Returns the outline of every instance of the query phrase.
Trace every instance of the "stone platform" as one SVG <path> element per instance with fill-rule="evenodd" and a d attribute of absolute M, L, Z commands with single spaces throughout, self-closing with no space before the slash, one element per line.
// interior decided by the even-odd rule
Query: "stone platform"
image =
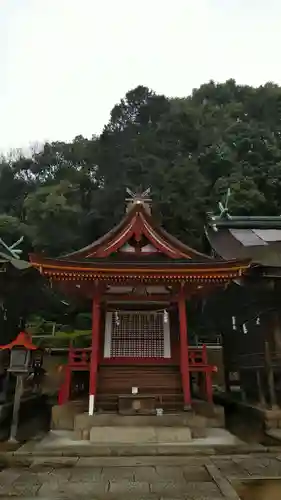
<path fill-rule="evenodd" d="M 193 412 L 174 415 L 152 416 L 122 416 L 115 414 L 98 414 L 91 416 L 85 413 L 74 416 L 74 431 L 78 439 L 83 439 L 98 443 L 100 435 L 102 442 L 119 440 L 121 442 L 170 442 L 185 442 L 195 438 L 202 438 L 206 436 L 206 431 L 210 426 L 207 417 L 196 415 Z"/>
<path fill-rule="evenodd" d="M 23 458 L 28 461 L 34 457 L 48 456 L 55 464 L 56 458 L 67 457 L 137 457 L 142 456 L 153 457 L 166 456 L 168 457 L 196 455 L 208 455 L 218 453 L 242 453 L 245 449 L 248 450 L 247 445 L 241 441 L 224 429 L 209 429 L 207 437 L 190 440 L 180 441 L 174 437 L 175 428 L 170 428 L 172 434 L 164 436 L 160 434 L 155 433 L 152 441 L 142 441 L 140 436 L 130 441 L 125 433 L 125 428 L 123 428 L 124 434 L 118 436 L 118 429 L 115 429 L 115 436 L 113 441 L 112 434 L 105 439 L 97 436 L 98 440 L 93 443 L 89 440 L 79 440 L 73 431 L 52 431 L 40 441 L 27 443 L 17 450 L 13 455 L 13 460 Z M 255 446 L 255 450 L 263 450 L 263 446 Z M 158 428 L 161 432 L 164 428 Z M 110 436 L 111 441 L 107 440 Z M 96 426 L 94 429 L 100 429 Z"/>
<path fill-rule="evenodd" d="M 0 498 L 7 499 L 11 497 L 25 499 L 38 498 L 44 500 L 56 499 L 107 500 L 232 500 L 279 500 L 281 496 L 281 459 L 280 450 L 272 453 L 229 456 L 230 455 L 201 457 L 196 456 L 182 457 L 82 457 L 57 457 L 56 463 L 46 457 L 32 457 L 30 463 L 23 466 L 18 464 L 0 471 Z M 247 496 L 247 491 L 252 492 L 254 494 Z"/>
<path fill-rule="evenodd" d="M 60 424 L 65 422 L 66 407 L 56 407 L 53 412 L 58 418 L 55 427 L 43 441 L 37 445 L 32 453 L 58 453 L 62 450 L 65 455 L 70 454 L 74 456 L 80 453 L 95 456 L 140 456 L 179 455 L 190 454 L 192 450 L 201 450 L 220 448 L 227 446 L 233 449 L 244 444 L 223 428 L 224 422 L 221 412 L 204 405 L 205 416 L 201 410 L 201 415 L 192 411 L 175 414 L 165 414 L 161 416 L 142 415 L 126 416 L 113 413 L 97 413 L 90 417 L 87 413 L 68 412 L 71 417 L 71 424 L 68 431 L 60 429 Z M 60 415 L 64 416 L 60 420 Z"/>
<path fill-rule="evenodd" d="M 63 405 L 56 405 L 52 407 L 52 415 L 51 426 L 52 430 L 82 430 L 83 425 L 86 431 L 91 427 L 90 422 L 94 422 L 92 426 L 95 426 L 94 419 L 99 419 L 99 424 L 104 421 L 106 425 L 111 425 L 114 419 L 118 425 L 128 425 L 121 422 L 129 422 L 131 418 L 138 422 L 138 425 L 147 425 L 151 418 L 156 421 L 156 415 L 137 415 L 127 416 L 114 413 L 96 413 L 92 416 L 88 416 L 87 409 L 88 402 L 84 401 L 78 400 L 76 401 L 71 401 Z M 224 408 L 222 406 L 210 404 L 206 402 L 198 400 L 193 402 L 191 411 L 175 413 L 165 413 L 157 419 L 162 419 L 166 426 L 182 425 L 197 428 L 210 427 L 219 428 L 225 428 Z"/>
<path fill-rule="evenodd" d="M 266 433 L 268 432 L 270 436 L 271 431 L 276 431 L 281 430 L 281 408 L 277 406 L 271 409 L 265 408 L 257 404 L 255 405 L 242 401 L 236 399 L 232 396 L 228 394 L 223 392 L 218 392 L 215 396 L 216 401 L 220 403 L 218 406 L 222 405 L 222 406 L 230 411 L 232 410 L 239 412 L 246 419 L 254 419 L 260 423 L 264 429 Z"/>
<path fill-rule="evenodd" d="M 231 486 L 220 474 L 214 464 L 205 464 L 196 460 L 182 461 L 173 466 L 157 461 L 152 465 L 148 465 L 144 462 L 137 466 L 120 461 L 114 464 L 110 463 L 102 466 L 94 461 L 85 465 L 79 464 L 79 458 L 76 462 L 56 469 L 46 463 L 36 461 L 27 469 L 14 468 L 0 472 L 0 498 L 7 498 L 11 496 L 17 498 L 65 499 L 110 500 L 159 500 L 164 499 L 205 500 L 239 500 Z M 228 496 L 230 492 L 233 496 Z"/>

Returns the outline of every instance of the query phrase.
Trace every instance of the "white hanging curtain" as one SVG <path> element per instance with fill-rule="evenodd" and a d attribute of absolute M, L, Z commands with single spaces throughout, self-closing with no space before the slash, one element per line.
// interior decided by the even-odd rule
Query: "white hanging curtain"
<path fill-rule="evenodd" d="M 170 343 L 169 316 L 167 311 L 142 311 L 138 312 L 134 311 L 117 311 L 107 314 L 105 337 L 105 357 L 124 357 L 153 358 L 170 357 Z"/>

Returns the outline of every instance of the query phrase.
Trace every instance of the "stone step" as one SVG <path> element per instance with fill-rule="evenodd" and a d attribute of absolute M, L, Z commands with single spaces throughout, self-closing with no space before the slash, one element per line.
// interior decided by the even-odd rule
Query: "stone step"
<path fill-rule="evenodd" d="M 172 463 L 176 464 L 186 463 L 191 460 L 195 463 L 203 459 L 213 456 L 244 455 L 256 453 L 264 455 L 272 453 L 272 450 L 266 448 L 260 445 L 236 445 L 210 446 L 174 445 L 170 446 L 166 445 L 157 446 L 151 445 L 126 446 L 112 445 L 108 446 L 104 445 L 98 445 L 62 447 L 58 449 L 46 448 L 31 448 L 29 443 L 20 448 L 17 452 L 12 452 L 0 453 L 0 467 L 28 467 L 35 463 L 39 466 L 58 468 L 63 467 L 81 466 L 82 467 L 116 465 L 122 466 L 143 464 L 150 465 L 164 464 L 168 465 Z"/>
<path fill-rule="evenodd" d="M 36 458 L 40 458 L 46 465 L 58 467 L 65 459 L 67 463 L 73 459 L 90 458 L 91 461 L 93 457 L 105 458 L 112 458 L 116 457 L 120 458 L 133 457 L 153 457 L 154 462 L 156 457 L 173 457 L 208 456 L 217 454 L 232 453 L 239 453 L 235 447 L 205 447 L 199 447 L 183 445 L 159 445 L 161 446 L 145 445 L 131 446 L 125 445 L 122 446 L 113 444 L 109 445 L 98 444 L 86 448 L 77 446 L 59 449 L 39 449 L 27 453 L 23 450 L 15 454 L 7 453 L 0 456 L 0 464 L 16 464 L 24 466 L 30 464 Z M 242 454 L 244 449 L 239 450 Z"/>
<path fill-rule="evenodd" d="M 180 426 L 197 427 L 207 426 L 208 422 L 207 418 L 201 415 L 197 415 L 193 412 L 184 412 L 186 413 L 172 414 L 159 416 L 153 415 L 137 415 L 127 416 L 129 415 L 107 414 L 103 413 L 90 416 L 86 413 L 80 414 L 75 417 L 75 430 L 90 425 L 91 427 L 98 426 L 124 426 L 122 427 L 132 426 L 145 427 L 143 426 L 166 427 L 176 427 Z"/>
<path fill-rule="evenodd" d="M 5 464 L 19 469 L 31 467 L 33 471 L 39 470 L 46 471 L 52 469 L 59 471 L 62 468 L 71 470 L 73 466 L 77 468 L 116 467 L 137 467 L 142 466 L 146 467 L 181 466 L 191 468 L 195 466 L 199 467 L 205 464 L 213 463 L 213 459 L 217 457 L 221 460 L 225 458 L 229 460 L 229 456 L 226 449 L 224 454 L 218 453 L 214 454 L 186 455 L 171 456 L 166 455 L 150 456 L 78 456 L 71 457 L 67 456 L 47 456 L 28 454 L 8 457 L 5 454 L 6 460 Z M 248 450 L 244 449 L 238 453 L 233 454 L 241 458 L 241 454 L 245 458 L 246 455 L 255 456 L 263 460 L 269 458 L 276 457 L 276 453 L 270 453 L 264 450 L 264 453 L 256 452 L 249 448 Z"/>
<path fill-rule="evenodd" d="M 114 441 L 118 435 L 120 442 L 124 441 L 121 437 L 126 430 L 133 427 L 137 429 L 137 434 L 142 431 L 144 441 L 146 441 L 145 434 L 145 429 L 149 427 L 151 433 L 151 428 L 155 429 L 154 433 L 159 429 L 167 429 L 162 432 L 163 437 L 166 434 L 165 443 L 171 439 L 174 441 L 173 435 L 174 435 L 173 429 L 180 429 L 182 442 L 186 440 L 189 433 L 193 439 L 206 436 L 206 429 L 210 426 L 207 417 L 196 415 L 191 412 L 176 415 L 150 416 L 126 416 L 114 414 L 98 414 L 90 416 L 86 413 L 74 416 L 74 430 L 78 439 L 95 439 L 89 437 L 92 431 L 92 436 L 97 435 L 102 435 L 106 433 L 106 429 L 111 428 L 115 428 L 114 437 Z M 157 433 L 161 435 L 161 430 Z M 169 438 L 169 429 L 171 438 Z M 185 429 L 187 429 L 185 434 Z"/>
<path fill-rule="evenodd" d="M 52 409 L 52 430 L 74 430 L 78 431 L 85 430 L 89 430 L 95 426 L 113 426 L 111 425 L 122 426 L 134 425 L 143 426 L 149 425 L 158 426 L 186 426 L 192 429 L 198 429 L 214 427 L 224 427 L 224 416 L 222 408 L 214 407 L 203 402 L 195 402 L 192 404 L 197 406 L 191 411 L 185 412 L 174 409 L 172 412 L 166 413 L 159 417 L 155 415 L 121 415 L 116 412 L 106 412 L 96 413 L 90 417 L 87 412 L 87 402 L 81 401 L 72 401 L 67 404 L 59 406 L 55 405 Z"/>
<path fill-rule="evenodd" d="M 159 493 L 140 493 L 138 492 L 134 493 L 130 491 L 115 493 L 95 493 L 95 497 L 92 493 L 86 492 L 88 493 L 83 492 L 81 486 L 81 490 L 78 495 L 76 491 L 72 496 L 67 495 L 66 497 L 64 492 L 56 493 L 56 500 L 65 500 L 66 498 L 69 500 L 76 500 L 77 496 L 82 500 L 152 500 L 156 500 L 163 499 L 171 500 L 172 497 L 175 500 L 179 500 L 194 499 L 194 496 L 189 496 L 187 497 L 185 493 L 180 490 L 177 492 L 169 490 L 168 491 L 164 490 Z M 6 499 L 9 498 L 19 498 L 22 500 L 30 500 L 35 496 L 33 495 L 32 497 L 28 496 L 23 497 L 21 491 L 17 494 L 14 491 L 12 497 L 1 497 Z M 201 499 L 216 500 L 223 500 L 222 496 L 213 497 L 205 497 L 200 496 L 195 498 Z M 50 500 L 51 496 L 44 496 L 40 493 L 39 500 Z M 206 485 L 206 492 L 208 491 L 208 487 Z M 93 487 L 91 491 L 94 491 Z M 199 490 L 199 496 L 201 493 Z M 53 491 L 51 493 L 53 496 Z M 171 494 L 173 495 L 171 498 Z"/>
<path fill-rule="evenodd" d="M 122 446 L 122 444 L 144 444 L 148 443 L 152 444 L 173 443 L 186 443 L 191 441 L 192 437 L 190 428 L 185 426 L 183 427 L 155 427 L 146 425 L 141 427 L 137 426 L 126 426 L 128 427 L 120 426 L 119 427 L 113 426 L 107 426 L 99 427 L 95 426 L 91 428 L 89 438 L 92 443 L 106 444 L 108 443 L 112 444 L 117 443 Z"/>

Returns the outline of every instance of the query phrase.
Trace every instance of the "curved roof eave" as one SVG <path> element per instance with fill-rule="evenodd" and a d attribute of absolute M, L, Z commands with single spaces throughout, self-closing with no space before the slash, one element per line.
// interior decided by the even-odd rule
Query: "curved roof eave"
<path fill-rule="evenodd" d="M 131 222 L 133 218 L 142 215 L 148 225 L 155 233 L 157 235 L 175 250 L 179 252 L 184 257 L 188 259 L 197 257 L 201 260 L 213 261 L 213 258 L 190 247 L 183 243 L 177 238 L 169 233 L 164 229 L 156 224 L 151 215 L 148 213 L 143 204 L 135 204 L 132 208 L 123 218 L 120 223 L 113 227 L 109 232 L 102 236 L 92 243 L 81 249 L 65 254 L 59 258 L 64 259 L 68 259 L 70 258 L 75 260 L 81 258 L 85 258 L 87 254 L 91 253 L 94 254 L 104 245 L 114 241 L 117 237 Z"/>

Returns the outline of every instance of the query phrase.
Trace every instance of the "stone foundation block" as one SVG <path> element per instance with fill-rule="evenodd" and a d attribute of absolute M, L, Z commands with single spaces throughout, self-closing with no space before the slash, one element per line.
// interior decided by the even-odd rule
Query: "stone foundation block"
<path fill-rule="evenodd" d="M 92 427 L 90 434 L 90 441 L 97 443 L 152 443 L 156 441 L 156 436 L 154 427 L 146 427 L 142 428 L 134 427 Z"/>
<path fill-rule="evenodd" d="M 181 443 L 190 442 L 192 438 L 191 434 L 191 430 L 187 427 L 169 428 L 171 427 L 162 427 L 164 428 L 159 428 L 155 429 L 156 437 L 158 443 Z"/>
<path fill-rule="evenodd" d="M 148 426 L 144 427 L 92 427 L 90 434 L 90 441 L 96 443 L 108 443 L 112 444 L 117 443 L 121 443 L 144 444 L 155 443 L 159 444 L 164 443 L 183 443 L 190 442 L 192 438 L 191 431 L 188 427 L 152 427 Z"/>
<path fill-rule="evenodd" d="M 74 430 L 74 421 L 77 414 L 81 413 L 82 409 L 81 408 L 81 404 L 73 402 L 70 402 L 64 405 L 57 405 L 53 406 L 52 411 L 52 419 L 51 428 L 54 430 Z"/>

